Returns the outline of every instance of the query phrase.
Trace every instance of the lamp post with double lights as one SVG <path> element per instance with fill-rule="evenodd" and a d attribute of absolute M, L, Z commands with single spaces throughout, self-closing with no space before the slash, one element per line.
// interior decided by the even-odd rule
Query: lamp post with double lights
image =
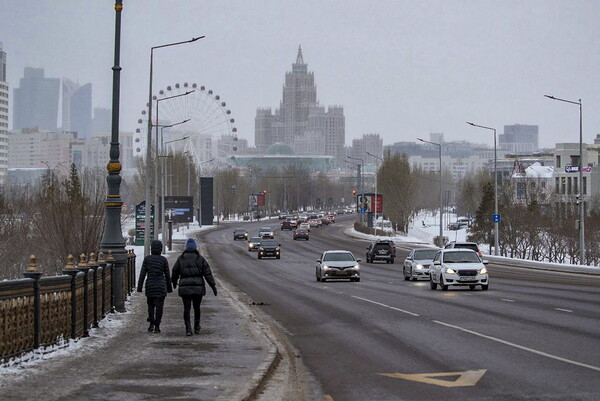
<path fill-rule="evenodd" d="M 419 141 L 437 146 L 438 146 L 439 150 L 439 186 L 440 208 L 440 223 L 439 236 L 438 243 L 440 248 L 443 248 L 444 244 L 443 227 L 443 202 L 442 179 L 442 163 L 441 150 L 442 146 L 441 143 L 437 143 L 429 141 L 419 138 L 417 138 Z"/>
<path fill-rule="evenodd" d="M 586 264 L 585 251 L 585 232 L 584 225 L 585 211 L 583 195 L 584 195 L 583 176 L 583 152 L 582 129 L 582 102 L 580 98 L 578 101 L 567 100 L 549 95 L 543 95 L 550 99 L 577 105 L 579 106 L 579 161 L 578 165 L 579 175 L 579 192 L 578 196 L 579 218 L 579 222 L 578 226 L 579 230 L 580 254 L 580 264 Z"/>
<path fill-rule="evenodd" d="M 494 222 L 494 255 L 497 256 L 499 255 L 499 224 L 498 201 L 498 183 L 497 160 L 497 147 L 496 130 L 495 128 L 479 125 L 471 122 L 467 122 L 469 125 L 480 128 L 493 131 L 494 141 L 494 215 L 495 213 Z"/>
<path fill-rule="evenodd" d="M 378 194 L 378 175 L 379 165 L 377 165 L 377 170 L 375 180 L 375 211 L 374 209 L 375 215 L 375 226 L 377 226 L 377 211 L 379 203 Z M 370 153 L 371 152 L 366 151 L 366 154 L 375 158 L 379 160 L 383 164 L 384 159 L 380 157 Z M 383 228 L 383 216 L 382 218 L 382 230 Z M 383 205 L 382 207 L 382 217 L 383 215 Z M 377 229 L 377 227 L 374 228 Z"/>
<path fill-rule="evenodd" d="M 159 134 L 158 129 L 161 128 L 161 145 L 162 143 L 162 129 L 175 126 L 183 123 L 189 121 L 189 119 L 179 123 L 164 126 L 160 125 L 159 114 L 159 103 L 162 101 L 184 96 L 191 94 L 194 90 L 180 94 L 171 96 L 158 99 L 154 97 L 156 104 L 156 118 L 157 124 L 154 125 L 156 129 L 155 134 L 155 154 L 159 156 L 159 140 L 158 142 Z M 158 176 L 159 164 L 160 163 L 158 157 L 154 166 L 155 167 L 154 174 L 154 204 L 158 205 L 159 201 L 158 182 L 159 180 Z M 155 219 L 154 224 L 154 232 L 159 232 L 156 228 L 157 220 L 159 219 Z"/>
<path fill-rule="evenodd" d="M 345 156 L 350 159 L 360 161 L 360 163 L 357 163 L 358 168 L 357 169 L 357 174 L 358 188 L 357 188 L 362 197 L 364 197 L 364 190 L 363 181 L 364 181 L 363 177 L 364 171 L 363 172 L 364 166 L 364 162 L 362 158 L 358 158 L 350 156 Z M 359 212 L 358 216 L 359 218 L 359 222 L 362 223 L 363 221 L 363 213 Z M 358 208 L 358 201 L 357 203 L 357 210 Z"/>
<path fill-rule="evenodd" d="M 150 62 L 149 87 L 148 114 L 147 140 L 146 149 L 146 171 L 145 200 L 146 204 L 145 213 L 144 240 L 144 256 L 148 255 L 150 250 L 150 224 L 149 224 L 151 212 L 151 193 L 150 178 L 151 170 L 150 166 L 152 137 L 151 133 L 152 129 L 152 102 L 153 98 L 152 94 L 153 74 L 153 50 L 168 47 L 194 42 L 205 37 L 206 36 L 200 36 L 189 40 L 165 44 L 157 46 L 151 47 Z"/>
<path fill-rule="evenodd" d="M 161 226 L 163 242 L 166 237 L 165 216 L 165 205 L 164 205 L 166 193 L 166 169 L 165 171 L 166 162 L 162 164 L 162 172 L 161 199 Z M 188 122 L 191 119 L 188 119 L 181 122 L 161 127 L 161 150 L 163 154 L 157 158 L 166 157 L 171 157 L 165 154 L 165 146 L 169 143 L 180 141 L 184 140 L 189 139 L 189 136 L 185 136 L 181 138 L 176 139 L 162 143 L 163 135 L 162 131 L 164 128 L 168 128 Z"/>

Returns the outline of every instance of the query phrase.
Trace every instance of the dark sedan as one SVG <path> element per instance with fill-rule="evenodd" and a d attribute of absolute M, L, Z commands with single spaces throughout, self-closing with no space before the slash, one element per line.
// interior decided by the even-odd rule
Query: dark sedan
<path fill-rule="evenodd" d="M 275 257 L 276 259 L 280 259 L 280 244 L 276 241 L 272 239 L 262 239 L 259 244 L 258 249 L 258 259 L 262 259 L 264 257 Z"/>
<path fill-rule="evenodd" d="M 248 238 L 248 231 L 244 229 L 235 229 L 233 233 L 233 239 L 236 240 L 240 239 L 243 240 L 247 240 Z"/>
<path fill-rule="evenodd" d="M 295 230 L 293 235 L 293 239 L 296 240 L 302 239 L 309 240 L 309 230 L 299 228 Z"/>

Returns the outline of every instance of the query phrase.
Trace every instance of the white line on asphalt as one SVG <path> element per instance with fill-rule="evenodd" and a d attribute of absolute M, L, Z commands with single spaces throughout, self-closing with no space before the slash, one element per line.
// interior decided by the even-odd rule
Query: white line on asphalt
<path fill-rule="evenodd" d="M 514 300 L 508 299 L 501 299 L 501 301 L 510 302 L 516 302 Z"/>
<path fill-rule="evenodd" d="M 446 323 L 439 321 L 433 320 L 433 322 L 447 327 L 452 328 L 487 339 L 501 343 L 510 346 L 545 357 L 568 363 L 574 365 L 586 368 L 597 371 L 600 371 L 600 367 L 595 366 L 571 360 L 550 354 L 534 349 L 527 347 L 494 337 L 490 336 L 457 326 Z"/>
<path fill-rule="evenodd" d="M 368 302 L 381 306 L 394 310 L 411 315 L 419 317 L 420 315 L 415 313 L 397 308 L 381 303 L 375 301 L 360 297 L 356 296 L 351 296 L 354 298 Z"/>
<path fill-rule="evenodd" d="M 559 308 L 555 308 L 555 310 L 565 312 L 572 313 L 573 311 L 571 310 Z"/>

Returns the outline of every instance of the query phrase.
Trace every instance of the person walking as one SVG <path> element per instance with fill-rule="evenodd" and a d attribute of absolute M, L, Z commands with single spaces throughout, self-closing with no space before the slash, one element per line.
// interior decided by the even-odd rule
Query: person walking
<path fill-rule="evenodd" d="M 173 266 L 172 279 L 173 288 L 179 287 L 178 293 L 182 298 L 184 309 L 183 315 L 187 336 L 191 336 L 192 332 L 190 319 L 190 315 L 192 304 L 194 309 L 194 333 L 199 335 L 200 329 L 200 316 L 201 318 L 200 304 L 204 295 L 206 295 L 205 280 L 212 289 L 215 296 L 217 296 L 217 292 L 216 283 L 209 265 L 205 258 L 198 252 L 197 245 L 194 239 L 188 238 L 185 245 L 185 249 Z"/>
<path fill-rule="evenodd" d="M 163 313 L 164 300 L 168 293 L 172 293 L 173 290 L 171 280 L 169 267 L 167 259 L 162 255 L 163 245 L 161 241 L 157 240 L 151 242 L 151 254 L 144 258 L 141 269 L 138 282 L 137 291 L 141 292 L 146 279 L 145 289 L 148 307 L 148 321 L 150 325 L 148 329 L 149 332 L 160 333 L 160 325 Z"/>

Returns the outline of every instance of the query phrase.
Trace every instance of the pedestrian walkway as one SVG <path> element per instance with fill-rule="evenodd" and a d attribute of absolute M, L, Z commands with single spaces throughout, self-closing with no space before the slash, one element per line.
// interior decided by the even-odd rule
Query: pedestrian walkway
<path fill-rule="evenodd" d="M 219 295 L 215 298 L 210 290 L 202 303 L 202 328 L 199 335 L 186 336 L 183 320 L 183 306 L 176 290 L 166 298 L 160 334 L 148 333 L 146 298 L 142 293 L 135 293 L 127 304 L 127 313 L 110 315 L 102 323 L 102 328 L 91 330 L 91 337 L 79 341 L 75 350 L 43 362 L 28 371 L 0 378 L 0 400 L 164 400 L 168 399 L 187 400 L 244 400 L 253 392 L 276 356 L 276 349 L 255 326 L 242 305 L 233 300 L 231 293 L 218 282 Z M 173 265 L 178 254 L 170 254 L 169 265 Z"/>

